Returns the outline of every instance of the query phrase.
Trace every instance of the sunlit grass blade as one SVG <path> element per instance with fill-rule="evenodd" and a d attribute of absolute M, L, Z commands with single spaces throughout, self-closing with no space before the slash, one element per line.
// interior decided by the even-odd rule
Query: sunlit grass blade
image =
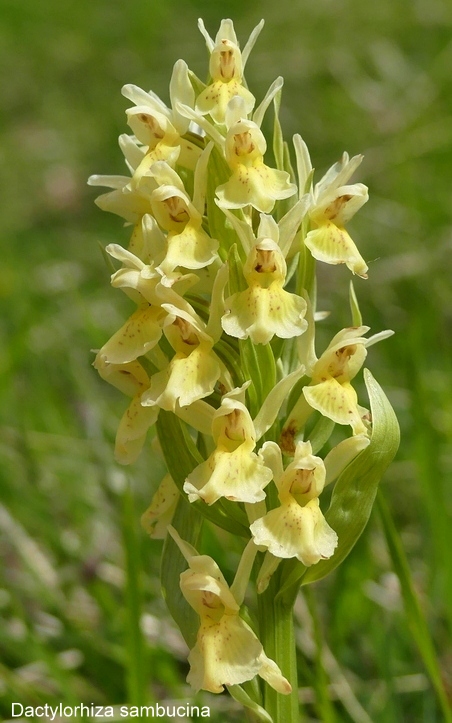
<path fill-rule="evenodd" d="M 316 696 L 316 709 L 319 716 L 323 723 L 335 723 L 337 719 L 328 688 L 328 675 L 323 662 L 323 652 L 324 644 L 322 630 L 317 608 L 316 600 L 312 593 L 312 589 L 308 588 L 306 592 L 306 600 L 312 620 L 312 630 L 315 648 L 313 684 Z"/>
<path fill-rule="evenodd" d="M 395 572 L 400 582 L 405 611 L 410 628 L 433 686 L 436 692 L 444 719 L 448 723 L 452 722 L 452 708 L 448 700 L 442 680 L 441 673 L 434 645 L 431 638 L 427 623 L 422 611 L 414 589 L 411 574 L 405 553 L 400 538 L 389 510 L 381 491 L 377 497 L 377 503 L 388 548 Z"/>
<path fill-rule="evenodd" d="M 141 560 L 139 543 L 137 537 L 137 520 L 134 513 L 133 495 L 128 483 L 123 494 L 123 538 L 126 566 L 126 584 L 125 589 L 127 621 L 125 628 L 125 648 L 127 652 L 127 672 L 126 676 L 129 702 L 139 706 L 146 702 L 146 682 L 147 670 L 143 636 L 141 628 L 142 598 L 142 591 L 140 581 Z"/>

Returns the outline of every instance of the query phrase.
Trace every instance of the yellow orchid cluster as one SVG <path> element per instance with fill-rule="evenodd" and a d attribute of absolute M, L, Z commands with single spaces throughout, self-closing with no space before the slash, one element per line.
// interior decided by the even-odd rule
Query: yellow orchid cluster
<path fill-rule="evenodd" d="M 278 77 L 258 105 L 244 78 L 245 65 L 264 23 L 260 22 L 241 51 L 231 19 L 225 19 L 214 40 L 199 20 L 210 58 L 207 84 L 194 75 L 183 60 L 176 61 L 169 86 L 169 107 L 155 93 L 127 84 L 122 93 L 134 105 L 125 112 L 132 134 L 120 136 L 119 142 L 130 176 L 91 176 L 88 183 L 112 189 L 95 199 L 100 208 L 121 216 L 132 229 L 128 249 L 113 242 L 105 248 L 117 267 L 110 282 L 128 296 L 134 309 L 125 323 L 97 352 L 94 365 L 101 376 L 131 399 L 117 430 L 115 457 L 122 464 L 132 464 L 140 454 L 149 428 L 157 424 L 161 441 L 167 414 L 173 415 L 195 463 L 183 474 L 177 471 L 182 449 L 173 448 L 173 458 L 167 458 L 168 471 L 143 518 L 145 528 L 153 538 L 165 538 L 168 528 L 188 565 L 177 583 L 186 601 L 199 616 L 199 630 L 190 654 L 189 682 L 196 688 L 218 693 L 226 686 L 237 686 L 259 675 L 279 693 L 289 694 L 292 686 L 276 662 L 267 656 L 257 634 L 240 614 L 252 570 L 261 595 L 280 572 L 283 560 L 292 559 L 307 567 L 333 556 L 339 540 L 320 507 L 320 495 L 369 444 L 372 429 L 368 411 L 359 405 L 352 381 L 364 363 L 368 346 L 392 334 L 388 331 L 366 338 L 367 327 L 360 324 L 338 332 L 318 359 L 314 351 L 316 311 L 313 278 L 314 259 L 329 264 L 345 264 L 354 274 L 367 279 L 367 266 L 344 226 L 368 199 L 367 187 L 349 181 L 363 157 L 343 155 L 315 185 L 307 144 L 295 134 L 292 149 L 283 140 L 278 115 L 283 79 Z M 230 588 L 214 559 L 201 553 L 169 525 L 177 508 L 190 502 L 201 517 L 229 516 L 234 505 L 236 519 L 246 520 L 245 535 L 248 539 L 234 583 Z M 329 437 L 312 432 L 323 422 L 323 430 L 336 424 L 351 428 L 352 434 L 320 457 Z M 267 159 L 267 142 L 260 126 L 271 104 L 275 111 L 273 146 L 276 168 Z"/>

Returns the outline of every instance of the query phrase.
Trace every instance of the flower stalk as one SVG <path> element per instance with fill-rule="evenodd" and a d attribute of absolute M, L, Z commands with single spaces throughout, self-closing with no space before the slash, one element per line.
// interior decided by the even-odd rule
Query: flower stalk
<path fill-rule="evenodd" d="M 273 575 L 266 590 L 258 596 L 260 636 L 264 646 L 270 656 L 278 662 L 284 675 L 290 683 L 292 688 L 291 694 L 286 696 L 278 695 L 271 686 L 265 684 L 264 695 L 264 705 L 273 721 L 302 721 L 304 717 L 299 703 L 298 692 L 298 678 L 293 608 L 297 594 L 298 589 L 294 588 L 285 597 L 278 597 L 279 584 L 277 575 Z"/>
<path fill-rule="evenodd" d="M 392 335 L 391 330 L 367 337 L 352 284 L 350 294 L 352 326 L 338 332 L 317 357 L 316 328 L 328 314 L 316 309 L 316 263 L 341 265 L 364 280 L 369 269 L 345 226 L 369 197 L 366 186 L 350 182 L 363 157 L 343 155 L 316 184 L 307 145 L 297 133 L 290 144 L 285 141 L 279 119 L 283 78 L 276 78 L 259 104 L 245 82 L 245 67 L 264 22 L 258 24 L 242 51 L 231 20 L 225 19 L 213 39 L 200 19 L 199 26 L 209 52 L 209 77 L 205 84 L 179 59 L 170 80 L 170 107 L 152 93 L 128 84 L 122 92 L 133 105 L 125 114 L 133 134 L 119 137 L 128 176 L 91 176 L 89 183 L 110 188 L 95 201 L 103 209 L 121 216 L 132 228 L 129 245 L 109 244 L 105 249 L 116 265 L 110 282 L 129 297 L 131 315 L 96 354 L 94 365 L 100 375 L 130 399 L 116 433 L 115 457 L 120 464 L 132 464 L 140 454 L 150 429 L 158 430 L 153 454 L 162 455 L 168 470 L 143 516 L 143 526 L 152 538 L 165 539 L 162 562 L 162 587 L 170 610 L 190 648 L 188 681 L 194 689 L 219 693 L 226 688 L 258 720 L 277 723 L 300 720 L 293 607 L 300 584 L 311 582 L 335 568 L 359 538 L 370 513 L 378 481 L 397 448 L 397 425 L 381 388 L 367 375 L 372 414 L 360 404 L 353 383 L 362 368 L 369 346 Z M 230 540 L 241 559 L 235 571 L 225 543 L 224 571 L 212 557 L 201 533 L 206 524 Z M 274 115 L 273 138 L 264 137 L 262 121 L 272 108 Z M 331 507 L 326 511 L 321 492 L 334 483 Z M 329 441 L 336 426 L 344 438 L 333 447 Z M 267 158 L 269 145 L 273 146 L 276 168 Z"/>

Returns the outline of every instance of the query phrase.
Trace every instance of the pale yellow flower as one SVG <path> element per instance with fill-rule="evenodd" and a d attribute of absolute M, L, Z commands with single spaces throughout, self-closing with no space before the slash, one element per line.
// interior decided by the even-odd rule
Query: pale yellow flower
<path fill-rule="evenodd" d="M 258 125 L 253 121 L 242 118 L 235 122 L 229 127 L 225 141 L 225 158 L 232 173 L 228 181 L 217 188 L 216 193 L 222 207 L 229 209 L 239 209 L 249 205 L 264 213 L 269 213 L 273 210 L 276 200 L 286 199 L 296 193 L 296 186 L 290 180 L 290 175 L 286 172 L 271 168 L 264 163 L 264 156 L 267 146 L 265 138 Z"/>
<path fill-rule="evenodd" d="M 225 314 L 222 318 L 222 326 L 225 332 L 231 336 L 243 339 L 250 337 L 254 344 L 270 342 L 274 335 L 283 338 L 290 338 L 301 335 L 308 326 L 304 318 L 306 311 L 306 302 L 302 297 L 284 290 L 287 268 L 283 255 L 278 245 L 273 240 L 263 238 L 251 250 L 243 269 L 244 276 L 248 285 L 248 289 L 234 294 L 225 300 Z"/>
<path fill-rule="evenodd" d="M 165 163 L 161 162 L 154 164 L 149 173 L 157 180 L 158 188 L 151 193 L 151 205 L 153 214 L 162 229 L 167 232 L 165 257 L 158 267 L 164 274 L 169 274 L 177 267 L 192 269 L 200 269 L 209 265 L 218 259 L 218 241 L 210 237 L 202 228 L 207 178 L 207 164 L 212 144 L 201 155 L 196 168 L 194 183 L 195 187 L 194 200 L 190 199 L 178 174 Z"/>
<path fill-rule="evenodd" d="M 226 19 L 221 22 L 220 28 L 214 42 L 208 34 L 201 19 L 198 23 L 200 30 L 205 37 L 210 56 L 209 69 L 211 81 L 198 97 L 196 101 L 196 110 L 204 115 L 208 113 L 217 124 L 224 124 L 228 102 L 235 96 L 239 96 L 243 99 L 247 115 L 252 112 L 255 102 L 255 98 L 243 84 L 243 68 L 250 51 L 263 25 L 263 21 L 255 28 L 245 48 L 243 59 L 239 47 L 232 20 Z"/>
<path fill-rule="evenodd" d="M 315 258 L 326 263 L 333 264 L 345 263 L 352 272 L 366 279 L 368 267 L 344 226 L 368 200 L 368 188 L 360 183 L 345 185 L 362 161 L 363 156 L 356 156 L 349 160 L 348 154 L 344 153 L 340 163 L 336 163 L 315 186 L 311 193 L 309 216 L 312 228 L 306 236 L 305 243 Z M 298 134 L 294 138 L 299 176 L 300 192 L 304 193 L 304 186 L 312 169 L 307 148 Z"/>
<path fill-rule="evenodd" d="M 107 363 L 103 355 L 99 351 L 93 364 L 100 376 L 132 399 L 121 420 L 117 432 L 115 446 L 115 459 L 122 464 L 131 464 L 137 459 L 143 447 L 148 429 L 156 422 L 159 410 L 141 407 L 141 395 L 149 386 L 150 380 L 143 366 L 136 360 L 122 364 Z"/>
<path fill-rule="evenodd" d="M 185 599 L 200 617 L 200 624 L 197 635 L 197 640 L 189 655 L 190 670 L 186 681 L 197 691 L 201 689 L 216 693 L 223 692 L 224 686 L 238 685 L 259 675 L 269 683 L 274 689 L 283 694 L 289 694 L 292 690 L 290 684 L 282 674 L 277 664 L 266 656 L 262 645 L 252 630 L 239 615 L 240 605 L 234 596 L 216 562 L 208 555 L 199 555 L 196 550 L 180 539 L 175 530 L 169 527 L 170 532 L 187 560 L 189 567 L 180 577 L 180 586 Z"/>
<path fill-rule="evenodd" d="M 358 404 L 356 392 L 350 383 L 361 368 L 367 355 L 367 347 L 376 342 L 391 335 L 392 331 L 382 332 L 366 339 L 363 335 L 370 328 L 363 326 L 344 329 L 336 335 L 314 366 L 310 385 L 303 388 L 303 393 L 308 405 L 339 424 L 351 426 L 354 434 L 367 434 L 367 429 L 362 419 L 361 409 Z"/>
<path fill-rule="evenodd" d="M 170 304 L 162 304 L 167 314 L 163 327 L 164 333 L 176 354 L 165 368 L 152 376 L 149 390 L 142 396 L 142 405 L 152 407 L 156 406 L 174 412 L 179 407 L 185 407 L 210 395 L 219 379 L 226 374 L 226 370 L 213 350 L 214 340 L 206 331 L 206 327 L 202 320 L 193 311 L 189 312 Z M 229 380 L 223 379 L 229 385 Z"/>
<path fill-rule="evenodd" d="M 110 339 L 100 350 L 99 355 L 108 363 L 123 364 L 134 360 L 150 351 L 159 341 L 162 335 L 162 324 L 167 313 L 159 306 L 146 305 L 137 309 L 126 322 Z"/>
<path fill-rule="evenodd" d="M 287 172 L 271 168 L 264 163 L 264 156 L 267 146 L 266 140 L 260 128 L 265 113 L 269 105 L 284 84 L 282 78 L 277 78 L 270 87 L 263 100 L 254 113 L 252 119 L 247 118 L 246 105 L 242 97 L 235 95 L 228 103 L 225 114 L 226 138 L 215 125 L 209 122 L 204 116 L 185 105 L 180 105 L 180 111 L 189 118 L 199 124 L 221 151 L 231 171 L 231 175 L 228 181 L 216 189 L 220 207 L 228 209 L 239 209 L 250 205 L 263 213 L 270 213 L 274 207 L 276 200 L 288 198 L 296 193 L 297 187 L 292 183 Z"/>
<path fill-rule="evenodd" d="M 149 506 L 142 516 L 141 521 L 142 526 L 152 539 L 165 539 L 167 532 L 167 528 L 171 521 L 179 499 L 180 493 L 171 476 L 172 475 L 166 474 L 155 493 Z"/>
<path fill-rule="evenodd" d="M 88 184 L 92 186 L 101 186 L 111 188 L 112 190 L 99 196 L 95 200 L 96 205 L 103 210 L 119 215 L 129 223 L 138 224 L 143 216 L 151 211 L 150 200 L 150 192 L 157 186 L 153 179 L 147 178 L 145 183 L 139 184 L 132 184 L 133 175 L 145 156 L 145 150 L 131 137 L 124 134 L 119 137 L 119 143 L 132 176 L 114 175 L 93 175 L 89 177 Z"/>
<path fill-rule="evenodd" d="M 171 109 L 167 107 L 153 91 L 146 92 L 137 86 L 129 84 L 124 86 L 122 90 L 123 95 L 134 103 L 134 107 L 127 110 L 127 116 L 128 122 L 136 137 L 147 149 L 142 161 L 135 171 L 134 176 L 134 185 L 138 184 L 155 161 L 165 161 L 173 166 L 177 163 L 182 166 L 193 170 L 201 152 L 199 148 L 184 137 L 189 127 L 189 120 L 180 114 L 177 109 L 177 105 L 181 103 L 193 108 L 194 102 L 194 92 L 188 76 L 188 69 L 186 63 L 182 60 L 178 60 L 174 66 L 170 86 Z"/>
<path fill-rule="evenodd" d="M 106 248 L 107 253 L 117 260 L 122 262 L 122 267 L 112 274 L 111 279 L 112 286 L 121 289 L 140 306 L 146 303 L 156 306 L 161 306 L 166 302 L 175 303 L 183 308 L 190 310 L 190 305 L 182 298 L 185 292 L 199 280 L 194 274 L 184 274 L 176 272 L 167 276 L 155 268 L 153 262 L 147 258 L 148 252 L 141 246 L 139 250 L 146 261 L 133 253 L 116 244 L 109 244 Z"/>
<path fill-rule="evenodd" d="M 318 498 L 325 484 L 325 466 L 322 459 L 313 455 L 310 442 L 301 442 L 297 445 L 293 462 L 283 472 L 280 449 L 275 443 L 269 442 L 264 445 L 262 452 L 264 459 L 270 464 L 269 455 L 276 457 L 272 465 L 280 506 L 270 511 L 266 515 L 252 523 L 250 528 L 255 544 L 266 548 L 274 556 L 280 558 L 290 558 L 295 557 L 307 566 L 317 563 L 321 559 L 330 558 L 337 544 L 337 535 L 329 526 L 320 510 Z"/>
<path fill-rule="evenodd" d="M 235 501 L 248 502 L 257 502 L 265 498 L 264 489 L 272 477 L 271 470 L 266 467 L 260 457 L 254 451 L 256 444 L 256 430 L 248 410 L 243 402 L 236 398 L 239 390 L 235 390 L 223 396 L 220 408 L 213 413 L 212 433 L 216 448 L 204 463 L 199 464 L 188 477 L 184 485 L 184 490 L 192 502 L 202 498 L 207 504 L 212 504 L 222 497 Z"/>

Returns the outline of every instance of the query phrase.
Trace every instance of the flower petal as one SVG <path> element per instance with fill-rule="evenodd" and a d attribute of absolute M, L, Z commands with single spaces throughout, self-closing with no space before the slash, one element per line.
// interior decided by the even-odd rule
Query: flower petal
<path fill-rule="evenodd" d="M 217 124 L 224 124 L 228 104 L 231 99 L 238 96 L 244 100 L 247 116 L 252 110 L 255 103 L 255 99 L 251 92 L 243 86 L 240 80 L 234 78 L 226 82 L 218 79 L 206 87 L 198 97 L 196 103 L 196 110 L 203 115 L 209 114 Z"/>
<path fill-rule="evenodd" d="M 209 265 L 215 261 L 218 257 L 217 253 L 219 245 L 218 241 L 210 237 L 201 227 L 197 228 L 189 223 L 188 223 L 180 234 L 167 234 L 168 250 L 165 259 L 159 267 L 166 272 L 179 266 L 188 269 L 199 269 Z"/>
<path fill-rule="evenodd" d="M 318 384 L 304 387 L 303 392 L 305 398 L 309 405 L 338 424 L 351 425 L 354 434 L 366 434 L 366 428 L 361 418 L 357 408 L 357 396 L 355 391 L 349 383 L 345 382 L 341 384 L 335 379 L 332 378 Z"/>
<path fill-rule="evenodd" d="M 102 348 L 99 352 L 107 363 L 122 364 L 132 361 L 145 354 L 157 344 L 162 334 L 162 326 L 161 321 L 166 314 L 161 308 L 149 306 L 145 308 L 138 309 Z"/>
<path fill-rule="evenodd" d="M 122 364 L 115 364 L 107 363 L 99 351 L 93 365 L 103 379 L 118 389 L 126 395 L 132 397 L 147 388 L 149 384 L 149 378 L 143 366 L 137 360 Z"/>
<path fill-rule="evenodd" d="M 310 216 L 315 222 L 320 224 L 327 220 L 333 222 L 339 227 L 343 227 L 368 200 L 368 189 L 364 184 L 358 183 L 347 186 L 342 186 L 324 195 L 321 203 L 317 203 L 315 207 L 311 210 Z"/>
<path fill-rule="evenodd" d="M 251 524 L 250 529 L 256 545 L 266 547 L 275 557 L 286 558 L 297 557 L 304 565 L 308 566 L 317 563 L 321 558 L 325 559 L 331 557 L 337 544 L 337 534 L 329 527 L 320 510 L 317 497 L 302 508 L 293 498 L 286 503 L 272 510 L 262 518 Z"/>
<path fill-rule="evenodd" d="M 357 455 L 370 444 L 370 440 L 368 436 L 364 434 L 359 434 L 343 440 L 333 448 L 326 456 L 324 462 L 325 462 L 326 474 L 325 485 L 329 484 L 336 479 Z"/>
<path fill-rule="evenodd" d="M 286 172 L 273 169 L 262 163 L 253 167 L 248 167 L 243 164 L 239 164 L 228 181 L 216 189 L 216 194 L 223 207 L 230 209 L 238 209 L 250 205 L 264 213 L 271 213 L 276 200 L 288 198 L 296 192 L 296 186 L 290 182 L 290 175 Z"/>
<path fill-rule="evenodd" d="M 224 685 L 233 685 L 242 683 L 255 677 L 264 663 L 261 659 L 262 645 L 247 624 L 237 615 L 224 615 L 220 621 L 212 625 L 201 625 L 198 635 L 197 643 L 189 654 L 190 671 L 187 677 L 187 682 L 196 690 L 204 689 L 214 693 L 222 692 Z"/>
<path fill-rule="evenodd" d="M 299 367 L 299 369 L 286 376 L 277 383 L 267 396 L 254 421 L 256 439 L 259 440 L 272 425 L 276 418 L 284 402 L 289 396 L 295 383 L 302 377 L 305 372 L 304 367 Z"/>
<path fill-rule="evenodd" d="M 303 319 L 306 311 L 306 303 L 303 298 L 285 291 L 280 284 L 275 282 L 268 288 L 263 288 L 255 284 L 243 292 L 238 292 L 225 301 L 226 312 L 222 318 L 222 326 L 225 332 L 231 336 L 242 339 L 250 337 L 254 344 L 262 343 L 266 344 L 276 335 L 281 338 L 290 338 L 301 335 L 307 327 L 307 322 Z"/>
<path fill-rule="evenodd" d="M 141 393 L 133 398 L 129 406 L 121 419 L 117 432 L 115 446 L 115 458 L 120 464 L 127 465 L 136 461 L 143 447 L 148 429 L 156 422 L 159 409 L 144 408 L 140 401 Z"/>
<path fill-rule="evenodd" d="M 143 395 L 142 404 L 146 406 L 152 406 L 157 405 L 166 410 L 175 412 L 176 402 L 182 407 L 187 406 L 211 394 L 221 374 L 221 368 L 217 357 L 207 345 L 201 344 L 188 355 L 176 354 L 167 369 L 152 375 L 150 389 Z"/>
<path fill-rule="evenodd" d="M 145 531 L 154 539 L 165 539 L 167 532 L 167 526 L 171 522 L 180 494 L 180 493 L 171 476 L 167 473 L 162 480 L 152 499 L 151 503 L 141 517 L 141 524 Z"/>
<path fill-rule="evenodd" d="M 271 470 L 264 466 L 263 462 L 252 450 L 254 442 L 245 442 L 232 452 L 216 449 L 207 460 L 196 467 L 188 477 L 184 485 L 184 490 L 188 495 L 191 502 L 201 499 L 210 505 L 222 497 L 235 501 L 254 503 L 265 499 L 264 487 L 271 481 L 272 475 Z"/>
<path fill-rule="evenodd" d="M 368 268 L 365 262 L 347 231 L 331 222 L 328 222 L 323 224 L 316 229 L 309 232 L 306 237 L 305 243 L 315 258 L 326 263 L 333 264 L 345 263 L 348 268 L 354 273 L 363 278 L 367 278 L 367 272 Z"/>
<path fill-rule="evenodd" d="M 268 684 L 278 692 L 282 694 L 287 695 L 292 692 L 292 687 L 287 679 L 283 676 L 281 671 L 275 662 L 266 656 L 263 651 L 260 657 L 261 667 L 258 673 Z"/>
<path fill-rule="evenodd" d="M 173 122 L 178 131 L 181 135 L 187 132 L 189 124 L 189 120 L 177 112 L 176 107 L 178 102 L 190 106 L 194 105 L 195 96 L 193 88 L 190 82 L 188 71 L 188 67 L 185 61 L 179 59 L 174 65 L 169 88 L 171 104 L 173 109 Z"/>

